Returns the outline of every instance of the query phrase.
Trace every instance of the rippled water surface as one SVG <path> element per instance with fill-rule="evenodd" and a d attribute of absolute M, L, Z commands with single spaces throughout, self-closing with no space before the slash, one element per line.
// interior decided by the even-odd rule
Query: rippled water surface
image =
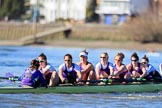
<path fill-rule="evenodd" d="M 122 93 L 118 94 L 118 93 L 93 94 L 50 94 L 52 93 L 46 94 L 0 94 L 0 108 L 34 108 L 32 107 L 49 108 L 53 107 L 55 108 L 59 108 L 63 107 L 68 108 L 86 107 L 93 108 L 110 108 L 114 107 L 117 108 L 119 107 L 124 108 L 128 107 L 133 108 L 156 108 L 161 107 L 162 103 L 162 92 L 157 92 L 159 93 L 130 93 L 132 94 Z M 49 62 L 57 69 L 59 65 L 63 62 L 63 58 L 64 54 L 68 53 L 72 54 L 73 58 L 73 62 L 75 62 L 79 61 L 79 52 L 85 48 L 79 48 L 45 47 L 38 47 L 34 46 L 22 47 L 14 47 L 2 46 L 4 47 L 0 47 L 0 76 L 5 76 L 5 73 L 9 72 L 15 75 L 20 76 L 24 70 L 29 64 L 31 59 L 35 58 L 42 52 L 46 54 Z M 105 51 L 109 53 L 109 61 L 112 62 L 117 52 L 123 52 L 125 55 L 124 63 L 126 64 L 130 63 L 130 58 L 131 54 L 135 51 L 136 51 L 141 59 L 144 54 L 148 54 L 151 64 L 153 64 L 157 70 L 159 65 L 162 61 L 162 57 L 161 52 L 156 52 L 159 54 L 149 54 L 145 51 L 129 50 L 115 49 L 108 49 L 104 48 L 106 49 L 88 49 L 89 51 L 89 58 L 88 56 L 89 61 L 93 63 L 94 65 L 99 61 L 100 53 Z M 0 86 L 8 85 L 12 85 L 12 84 L 6 81 L 0 81 Z"/>

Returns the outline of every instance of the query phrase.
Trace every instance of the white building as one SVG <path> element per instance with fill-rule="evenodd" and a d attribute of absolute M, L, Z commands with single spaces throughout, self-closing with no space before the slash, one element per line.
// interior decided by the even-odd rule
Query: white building
<path fill-rule="evenodd" d="M 149 1 L 151 0 L 98 0 L 98 5 L 96 11 L 96 13 L 100 15 L 101 21 L 108 25 L 117 24 L 121 24 L 126 21 L 127 17 L 129 17 L 133 13 L 137 14 L 135 13 L 140 13 L 145 12 L 149 10 Z"/>
<path fill-rule="evenodd" d="M 108 25 L 117 24 L 123 23 L 126 19 L 127 16 L 131 14 L 131 1 L 129 0 L 100 0 L 100 1 L 96 10 L 96 13 L 100 15 L 101 19 L 101 21 Z"/>
<path fill-rule="evenodd" d="M 64 19 L 64 20 L 68 19 L 72 19 L 76 21 L 85 20 L 86 16 L 86 10 L 87 0 L 30 0 L 31 5 L 35 6 L 35 5 L 39 6 L 39 9 L 40 15 L 44 16 L 44 21 L 47 23 L 51 22 L 55 22 L 57 18 L 58 19 Z"/>

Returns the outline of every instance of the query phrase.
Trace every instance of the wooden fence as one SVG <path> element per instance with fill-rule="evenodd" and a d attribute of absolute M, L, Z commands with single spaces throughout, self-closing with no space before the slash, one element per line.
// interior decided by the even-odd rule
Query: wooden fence
<path fill-rule="evenodd" d="M 20 41 L 25 42 L 30 41 L 36 38 L 41 38 L 46 36 L 52 34 L 60 32 L 64 32 L 66 37 L 66 32 L 70 30 L 71 30 L 71 26 L 67 26 L 67 25 L 61 23 L 55 24 L 30 24 L 14 23 L 16 22 L 12 23 L 11 22 L 9 23 L 0 23 L 0 41 Z"/>

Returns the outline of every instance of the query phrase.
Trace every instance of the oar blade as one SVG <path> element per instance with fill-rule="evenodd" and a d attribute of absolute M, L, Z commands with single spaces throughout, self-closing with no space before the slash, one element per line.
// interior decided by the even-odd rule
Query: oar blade
<path fill-rule="evenodd" d="M 9 78 L 15 76 L 13 74 L 8 72 L 7 74 L 6 72 L 6 77 L 8 77 Z"/>

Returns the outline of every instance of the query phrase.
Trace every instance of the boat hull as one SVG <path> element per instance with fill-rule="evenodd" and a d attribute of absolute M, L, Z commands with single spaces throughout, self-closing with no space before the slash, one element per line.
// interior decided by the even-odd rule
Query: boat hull
<path fill-rule="evenodd" d="M 37 94 L 44 93 L 60 93 L 71 94 L 92 93 L 123 93 L 131 93 L 138 92 L 136 93 L 145 92 L 157 92 L 162 91 L 162 83 L 160 84 L 143 84 L 127 85 L 107 85 L 91 86 L 61 86 L 45 88 L 46 87 L 36 88 L 30 88 L 14 87 L 0 87 L 0 94 L 10 94 L 31 93 Z"/>

